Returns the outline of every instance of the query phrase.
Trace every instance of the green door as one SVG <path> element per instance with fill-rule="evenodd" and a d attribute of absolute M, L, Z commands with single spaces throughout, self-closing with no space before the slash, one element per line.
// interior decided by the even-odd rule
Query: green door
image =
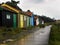
<path fill-rule="evenodd" d="M 13 14 L 13 28 L 16 28 L 16 14 Z"/>

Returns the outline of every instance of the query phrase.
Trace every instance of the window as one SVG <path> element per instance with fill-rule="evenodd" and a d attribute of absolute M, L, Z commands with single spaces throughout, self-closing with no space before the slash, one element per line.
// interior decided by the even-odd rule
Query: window
<path fill-rule="evenodd" d="M 6 15 L 6 18 L 9 19 L 10 19 L 10 15 Z"/>

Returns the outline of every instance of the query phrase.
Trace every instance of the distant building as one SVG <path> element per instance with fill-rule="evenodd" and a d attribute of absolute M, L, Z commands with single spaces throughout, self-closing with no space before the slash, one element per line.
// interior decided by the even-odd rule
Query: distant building
<path fill-rule="evenodd" d="M 44 21 L 40 15 L 39 18 L 39 24 L 44 24 Z"/>
<path fill-rule="evenodd" d="M 42 19 L 42 24 L 44 24 L 44 21 Z"/>
<path fill-rule="evenodd" d="M 39 17 L 36 15 L 34 15 L 34 25 L 39 25 Z"/>

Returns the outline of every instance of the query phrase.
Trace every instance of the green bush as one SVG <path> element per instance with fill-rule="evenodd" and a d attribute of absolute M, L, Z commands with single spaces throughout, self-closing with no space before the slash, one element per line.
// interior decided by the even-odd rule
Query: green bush
<path fill-rule="evenodd" d="M 16 28 L 12 28 L 0 27 L 0 40 L 3 40 L 7 38 L 11 38 L 17 34 L 23 31 L 21 30 L 23 29 L 18 28 L 14 29 Z"/>
<path fill-rule="evenodd" d="M 54 23 L 51 29 L 51 32 L 49 41 L 49 45 L 60 45 L 60 23 Z"/>
<path fill-rule="evenodd" d="M 39 24 L 40 29 L 41 28 L 44 28 L 45 26 L 45 24 Z"/>
<path fill-rule="evenodd" d="M 26 27 L 26 30 L 31 30 L 35 27 L 33 26 L 28 26 L 30 27 Z"/>

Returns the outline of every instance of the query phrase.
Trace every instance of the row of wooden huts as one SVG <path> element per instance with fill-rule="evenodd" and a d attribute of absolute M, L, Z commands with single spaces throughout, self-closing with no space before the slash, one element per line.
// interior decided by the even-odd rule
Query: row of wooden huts
<path fill-rule="evenodd" d="M 17 5 L 18 2 L 14 1 L 10 1 L 12 2 L 8 2 L 0 4 L 0 26 L 7 27 L 9 27 L 18 28 L 16 27 L 21 28 L 25 28 L 31 26 L 35 26 L 40 24 L 44 21 L 39 17 L 41 16 L 38 16 L 33 13 L 29 10 L 25 11 L 22 11 L 22 9 L 20 9 Z"/>

